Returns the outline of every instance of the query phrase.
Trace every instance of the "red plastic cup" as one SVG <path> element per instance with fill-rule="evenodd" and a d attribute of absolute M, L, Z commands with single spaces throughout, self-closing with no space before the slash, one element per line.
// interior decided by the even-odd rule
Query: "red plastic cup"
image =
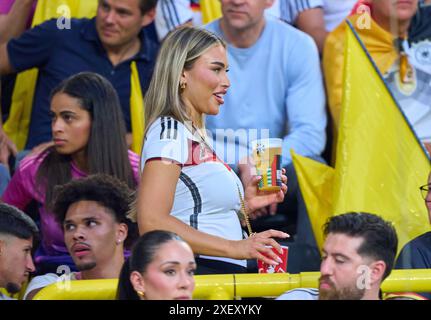
<path fill-rule="evenodd" d="M 288 246 L 281 246 L 283 253 L 281 254 L 274 248 L 272 246 L 272 251 L 279 256 L 282 261 L 283 262 L 279 264 L 274 266 L 266 263 L 261 260 L 258 260 L 258 272 L 261 273 L 285 273 L 287 272 L 288 252 Z"/>

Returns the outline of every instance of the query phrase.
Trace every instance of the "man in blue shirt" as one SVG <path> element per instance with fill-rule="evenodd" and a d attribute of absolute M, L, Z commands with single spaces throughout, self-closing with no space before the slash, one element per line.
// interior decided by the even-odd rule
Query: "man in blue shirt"
<path fill-rule="evenodd" d="M 301 155 L 316 158 L 323 152 L 326 141 L 325 129 L 326 125 L 325 98 L 318 52 L 316 45 L 310 36 L 283 22 L 264 17 L 264 10 L 273 4 L 273 0 L 245 0 L 241 1 L 221 0 L 223 17 L 206 26 L 207 29 L 214 32 L 226 40 L 228 44 L 229 77 L 231 82 L 231 88 L 224 98 L 224 104 L 217 116 L 207 116 L 205 125 L 212 133 L 215 140 L 214 146 L 217 154 L 224 155 L 224 160 L 230 165 L 239 170 L 243 182 L 251 175 L 246 165 L 236 166 L 251 153 L 250 142 L 254 139 L 264 137 L 283 138 L 282 155 L 282 166 L 287 169 L 289 191 L 285 204 L 290 207 L 298 195 L 299 206 L 303 209 L 298 212 L 297 243 L 312 245 L 316 249 L 315 242 L 299 190 L 291 158 L 290 149 Z M 299 267 L 300 271 L 319 268 L 320 258 L 317 251 L 315 262 L 305 254 L 298 259 L 309 266 Z M 289 250 L 289 259 L 296 255 L 293 250 Z M 259 216 L 251 212 L 252 219 Z M 271 208 L 271 213 L 275 214 L 275 208 Z"/>
<path fill-rule="evenodd" d="M 51 140 L 51 120 L 49 114 L 49 98 L 51 90 L 64 79 L 79 72 L 88 71 L 99 73 L 111 81 L 119 96 L 127 129 L 131 131 L 130 113 L 131 73 L 131 62 L 136 61 L 142 89 L 145 93 L 149 83 L 158 48 L 158 43 L 148 35 L 144 27 L 150 24 L 154 18 L 157 0 L 100 0 L 95 19 L 71 19 L 70 28 L 60 28 L 54 19 L 46 22 L 26 32 L 20 37 L 0 46 L 0 74 L 5 74 L 23 71 L 35 67 L 39 69 L 39 75 L 34 96 L 32 112 L 26 149 L 30 149 Z"/>

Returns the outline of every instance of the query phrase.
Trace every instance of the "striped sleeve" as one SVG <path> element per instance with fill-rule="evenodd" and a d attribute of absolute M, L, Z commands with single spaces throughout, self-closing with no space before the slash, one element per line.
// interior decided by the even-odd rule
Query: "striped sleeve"
<path fill-rule="evenodd" d="M 168 32 L 185 23 L 193 19 L 193 12 L 190 6 L 190 0 L 159 0 L 157 4 L 156 11 L 155 24 L 159 39 L 163 39 Z"/>
<path fill-rule="evenodd" d="M 279 0 L 280 12 L 280 19 L 290 24 L 294 24 L 299 14 L 304 11 L 307 10 L 320 7 L 323 8 L 323 0 Z"/>
<path fill-rule="evenodd" d="M 141 170 L 147 161 L 152 160 L 170 160 L 178 163 L 182 165 L 186 163 L 188 158 L 188 137 L 186 129 L 182 123 L 170 117 L 161 117 L 151 125 L 145 138 L 145 141 L 141 158 Z"/>

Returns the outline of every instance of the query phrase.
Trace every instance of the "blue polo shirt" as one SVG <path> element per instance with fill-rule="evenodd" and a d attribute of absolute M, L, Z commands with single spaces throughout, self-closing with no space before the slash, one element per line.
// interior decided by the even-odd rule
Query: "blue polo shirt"
<path fill-rule="evenodd" d="M 50 105 L 50 93 L 61 81 L 79 72 L 88 71 L 97 73 L 105 77 L 111 82 L 118 93 L 127 129 L 131 133 L 130 109 L 131 75 L 130 63 L 136 61 L 143 93 L 147 90 L 151 77 L 159 45 L 149 34 L 145 27 L 140 33 L 141 45 L 140 51 L 132 59 L 126 60 L 114 67 L 109 59 L 96 31 L 95 18 L 91 19 L 72 19 L 70 29 L 58 29 L 56 19 L 50 20 L 26 32 L 18 38 L 9 41 L 7 48 L 11 65 L 18 72 L 35 67 L 39 68 L 39 76 L 36 86 L 26 149 L 29 149 L 41 143 L 50 141 L 52 137 L 51 130 L 51 120 L 49 115 Z"/>

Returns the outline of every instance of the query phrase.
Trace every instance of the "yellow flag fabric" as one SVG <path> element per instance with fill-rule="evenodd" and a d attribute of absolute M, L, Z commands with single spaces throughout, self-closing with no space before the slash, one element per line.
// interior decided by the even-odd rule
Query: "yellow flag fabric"
<path fill-rule="evenodd" d="M 377 214 L 394 223 L 399 239 L 398 253 L 408 241 L 430 230 L 427 212 L 418 187 L 424 184 L 431 169 L 430 159 L 412 130 L 400 108 L 396 103 L 358 38 L 350 28 L 346 28 L 346 44 L 344 62 L 343 100 L 340 119 L 339 138 L 337 146 L 335 168 L 315 164 L 314 161 L 294 156 L 293 161 L 296 170 L 301 191 L 303 195 L 319 248 L 323 243 L 323 237 L 320 231 L 326 217 L 352 211 L 363 211 Z"/>
<path fill-rule="evenodd" d="M 338 130 L 342 100 L 344 60 L 345 34 L 348 28 L 346 23 L 342 23 L 334 30 L 329 34 L 325 43 L 323 58 L 323 66 L 329 107 L 336 131 Z M 396 61 L 399 56 L 393 44 L 393 36 L 388 32 L 379 26 L 366 11 L 362 15 L 357 14 L 349 17 L 348 19 L 355 28 L 355 30 L 361 39 L 382 74 L 385 74 Z"/>
<path fill-rule="evenodd" d="M 8 119 L 4 125 L 4 131 L 15 144 L 19 150 L 24 149 L 27 139 L 33 102 L 33 98 L 38 75 L 38 70 L 34 68 L 21 73 L 17 76 L 11 102 L 10 113 Z M 79 18 L 84 17 L 91 17 L 95 16 L 98 0 L 87 0 L 83 1 L 71 0 L 39 0 L 37 4 L 32 24 L 33 27 L 43 22 L 52 18 L 56 18 L 63 16 L 68 18 L 73 17 Z"/>
<path fill-rule="evenodd" d="M 333 139 L 333 147 L 337 144 L 341 105 L 342 105 L 343 80 L 344 60 L 345 35 L 347 24 L 342 23 L 328 35 L 325 45 L 323 55 L 323 66 L 328 103 L 333 127 L 332 133 Z M 367 11 L 362 14 L 356 14 L 349 17 L 348 19 L 354 27 L 380 71 L 385 74 L 396 61 L 398 57 L 398 53 L 393 43 L 393 36 L 388 32 L 382 28 L 373 20 Z M 335 146 L 332 150 L 332 157 L 331 161 L 335 162 Z"/>
<path fill-rule="evenodd" d="M 309 215 L 313 231 L 318 247 L 321 248 L 323 244 L 323 233 L 322 226 L 331 215 L 332 211 L 332 196 L 333 192 L 331 186 L 333 185 L 334 175 L 334 169 L 323 164 L 297 154 L 292 151 L 292 157 L 300 186 Z"/>
<path fill-rule="evenodd" d="M 145 125 L 144 114 L 144 102 L 137 68 L 135 60 L 131 65 L 131 83 L 130 108 L 131 122 L 132 132 L 132 143 L 131 150 L 138 154 L 141 154 L 144 136 L 144 129 Z"/>
<path fill-rule="evenodd" d="M 221 17 L 222 15 L 220 1 L 216 0 L 200 0 L 200 6 L 202 14 L 202 20 L 203 24 L 206 24 L 212 21 Z"/>

